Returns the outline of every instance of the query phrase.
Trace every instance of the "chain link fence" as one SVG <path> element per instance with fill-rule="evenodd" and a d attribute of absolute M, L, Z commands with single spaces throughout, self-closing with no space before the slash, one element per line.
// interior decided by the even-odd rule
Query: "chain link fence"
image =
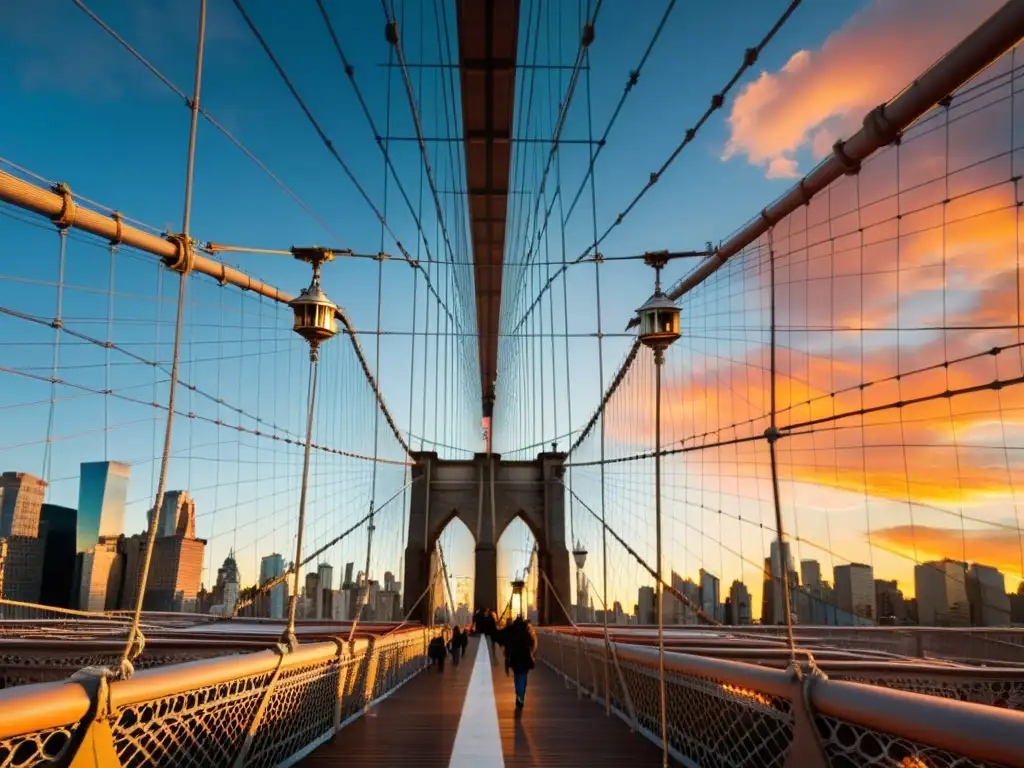
<path fill-rule="evenodd" d="M 70 682 L 27 686 L 0 691 L 0 768 L 66 764 L 84 746 L 99 755 L 108 754 L 100 763 L 123 768 L 147 766 L 292 766 L 382 697 L 389 694 L 425 667 L 428 638 L 424 629 L 414 629 L 394 635 L 349 643 L 340 641 L 310 644 L 288 654 L 270 650 L 141 671 L 128 680 L 108 682 L 101 676 L 78 676 Z"/>
<path fill-rule="evenodd" d="M 840 679 L 827 679 L 813 669 L 797 673 L 751 664 L 670 652 L 666 653 L 667 724 L 669 751 L 681 764 L 703 768 L 739 768 L 793 765 L 791 754 L 816 754 L 820 765 L 836 768 L 871 766 L 899 768 L 968 768 L 984 766 L 1024 766 L 1024 713 L 1020 711 L 1024 681 L 1018 670 L 1005 670 L 1016 680 L 1000 680 L 1000 670 L 973 670 L 956 668 L 882 674 L 871 671 L 862 682 L 847 668 Z M 569 632 L 540 630 L 539 658 L 583 694 L 604 702 L 606 694 L 613 711 L 644 736 L 661 745 L 657 649 L 638 645 L 613 644 Z"/>

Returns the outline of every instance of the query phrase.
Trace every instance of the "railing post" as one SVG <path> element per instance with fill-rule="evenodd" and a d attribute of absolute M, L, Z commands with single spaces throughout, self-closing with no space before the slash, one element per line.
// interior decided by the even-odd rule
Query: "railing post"
<path fill-rule="evenodd" d="M 379 661 L 379 655 L 376 638 L 369 639 L 367 648 L 368 660 L 366 667 L 362 699 L 362 708 L 364 713 L 369 709 L 373 699 L 373 694 Z"/>
<path fill-rule="evenodd" d="M 790 699 L 793 724 L 793 736 L 783 768 L 829 768 L 829 762 L 822 746 L 814 720 L 814 715 L 811 703 L 810 687 L 825 676 L 815 667 L 805 670 L 795 664 L 790 667 L 794 691 Z"/>
<path fill-rule="evenodd" d="M 333 732 L 336 733 L 340 730 L 345 697 L 350 669 L 354 666 L 354 642 L 348 643 L 338 638 L 334 638 L 338 651 L 338 677 L 333 724 Z M 348 649 L 349 664 L 345 665 L 346 655 L 346 649 Z"/>
<path fill-rule="evenodd" d="M 68 751 L 70 768 L 120 768 L 121 764 L 114 745 L 112 729 L 109 720 L 109 687 L 108 676 L 112 674 L 108 668 L 89 667 L 72 675 L 69 681 L 80 684 L 88 693 L 91 701 L 90 710 L 82 720 L 73 738 L 73 743 Z"/>

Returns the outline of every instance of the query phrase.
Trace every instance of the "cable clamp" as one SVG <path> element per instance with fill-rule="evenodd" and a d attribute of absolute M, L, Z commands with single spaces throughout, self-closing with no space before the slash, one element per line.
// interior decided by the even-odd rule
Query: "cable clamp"
<path fill-rule="evenodd" d="M 809 206 L 812 196 L 806 186 L 806 179 L 802 178 L 799 183 L 798 187 L 802 203 L 805 206 Z"/>
<path fill-rule="evenodd" d="M 900 134 L 888 119 L 885 113 L 885 103 L 870 111 L 863 120 L 863 127 L 866 135 L 880 146 L 885 146 L 892 143 L 898 139 Z"/>
<path fill-rule="evenodd" d="M 60 212 L 51 218 L 57 228 L 64 230 L 73 226 L 77 215 L 77 206 L 73 199 L 69 186 L 65 182 L 61 182 L 52 187 L 52 191 L 57 194 L 62 196 L 62 206 Z"/>
<path fill-rule="evenodd" d="M 842 140 L 837 140 L 833 146 L 833 154 L 846 175 L 854 175 L 860 172 L 861 165 L 860 161 L 851 159 L 845 152 L 845 142 Z"/>
<path fill-rule="evenodd" d="M 115 224 L 115 235 L 109 242 L 114 249 L 124 243 L 123 234 L 123 216 L 119 211 L 115 211 L 110 215 Z"/>
<path fill-rule="evenodd" d="M 166 239 L 177 246 L 176 254 L 172 257 L 165 258 L 164 261 L 167 267 L 182 274 L 188 274 L 193 270 L 195 255 L 192 240 L 183 234 L 167 234 Z"/>
<path fill-rule="evenodd" d="M 587 23 L 584 27 L 581 43 L 581 47 L 586 48 L 592 44 L 595 38 L 595 31 L 593 23 Z"/>
<path fill-rule="evenodd" d="M 393 20 L 389 20 L 385 28 L 385 39 L 389 44 L 397 46 L 399 41 L 397 22 Z"/>
<path fill-rule="evenodd" d="M 767 428 L 764 432 L 764 436 L 769 443 L 770 444 L 774 444 L 781 436 L 781 434 L 777 427 L 772 426 Z"/>

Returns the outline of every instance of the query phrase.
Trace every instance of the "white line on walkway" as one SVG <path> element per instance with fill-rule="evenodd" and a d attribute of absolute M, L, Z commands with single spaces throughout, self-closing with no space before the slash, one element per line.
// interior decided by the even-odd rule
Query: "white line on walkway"
<path fill-rule="evenodd" d="M 450 763 L 450 768 L 504 768 L 503 751 L 495 702 L 490 658 L 486 639 L 481 636 L 477 641 L 478 645 L 470 682 L 465 699 Z"/>

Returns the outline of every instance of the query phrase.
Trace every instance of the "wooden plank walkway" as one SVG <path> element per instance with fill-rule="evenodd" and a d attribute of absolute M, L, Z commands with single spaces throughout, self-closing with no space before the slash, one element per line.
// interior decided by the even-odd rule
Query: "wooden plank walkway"
<path fill-rule="evenodd" d="M 539 663 L 529 677 L 524 709 L 516 713 L 513 677 L 505 674 L 503 664 L 495 668 L 493 680 L 505 764 L 506 768 L 522 768 L 537 766 L 628 766 L 632 768 L 661 768 L 661 750 L 642 736 L 631 732 L 628 726 L 616 715 L 606 716 L 603 707 L 586 698 L 579 699 L 574 688 L 567 688 L 562 678 L 543 664 Z"/>
<path fill-rule="evenodd" d="M 389 697 L 341 730 L 332 741 L 320 747 L 299 764 L 306 766 L 333 766 L 355 765 L 370 768 L 403 768 L 448 766 L 473 668 L 477 643 L 471 643 L 466 655 L 458 667 L 452 666 L 450 656 L 442 674 L 431 668 L 426 669 Z"/>
<path fill-rule="evenodd" d="M 574 689 L 567 688 L 561 678 L 541 663 L 530 675 L 525 707 L 519 714 L 515 711 L 513 678 L 505 674 L 499 648 L 491 676 L 501 744 L 495 744 L 493 760 L 473 760 L 480 765 L 500 765 L 499 754 L 508 768 L 543 766 L 594 767 L 627 765 L 631 768 L 660 767 L 661 750 L 639 735 L 631 732 L 621 718 L 606 716 L 602 707 L 586 698 L 578 699 Z M 467 655 L 457 669 L 447 662 L 443 675 L 429 668 L 360 718 L 343 728 L 331 743 L 325 744 L 300 763 L 307 766 L 359 765 L 371 768 L 462 767 L 466 760 L 451 760 L 477 653 L 487 653 L 483 641 L 471 640 Z M 469 722 L 479 725 L 479 717 Z"/>

